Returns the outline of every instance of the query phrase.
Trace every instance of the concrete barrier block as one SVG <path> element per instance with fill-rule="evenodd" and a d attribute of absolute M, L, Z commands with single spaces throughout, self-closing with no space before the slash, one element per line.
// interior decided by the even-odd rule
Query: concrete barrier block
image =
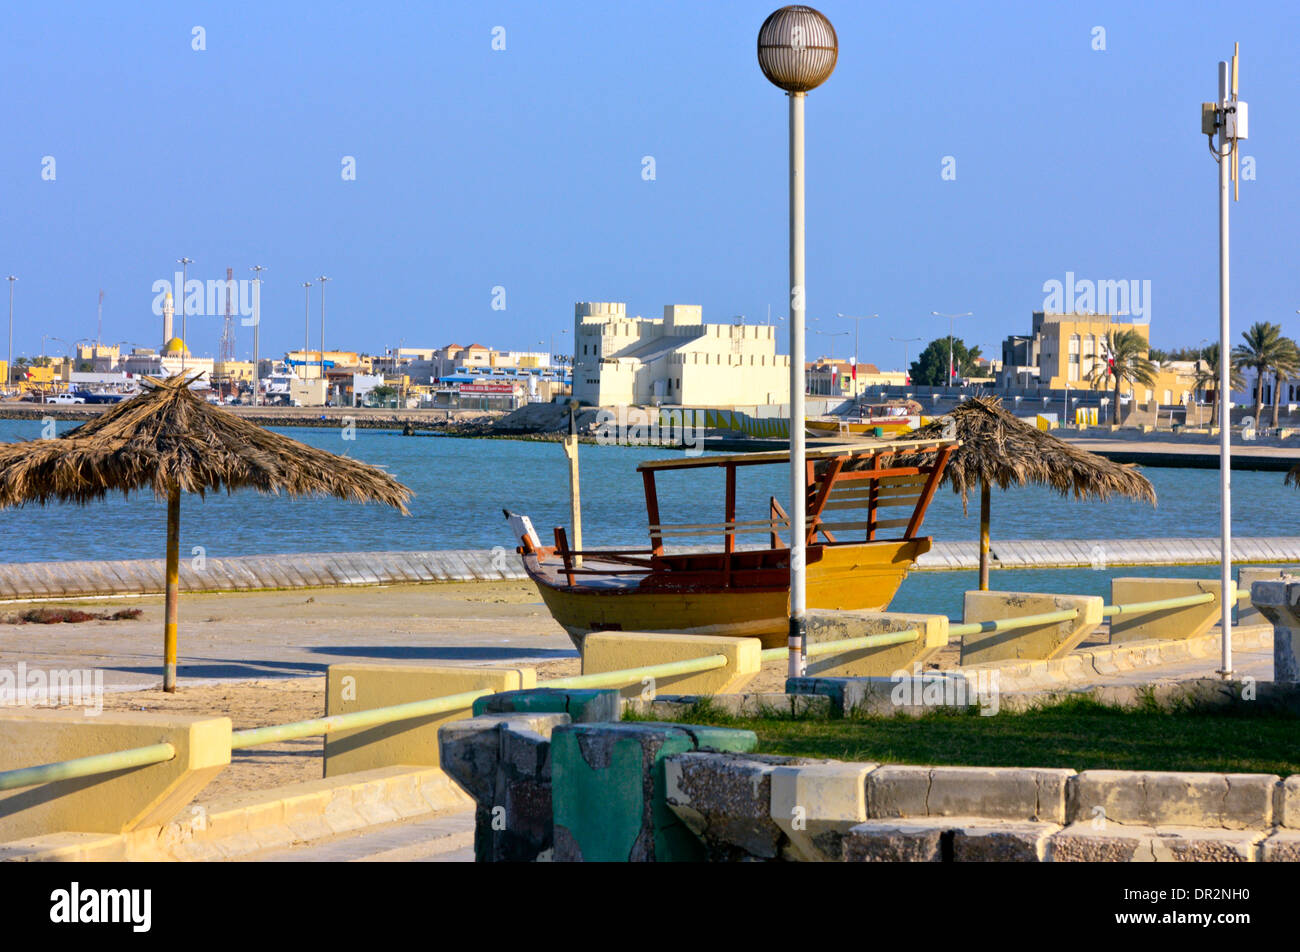
<path fill-rule="evenodd" d="M 1277 815 L 1279 824 L 1284 827 L 1300 829 L 1300 775 L 1290 775 L 1279 787 L 1277 793 Z"/>
<path fill-rule="evenodd" d="M 1072 785 L 1071 818 L 1081 821 L 1100 816 L 1112 823 L 1155 826 L 1218 827 L 1228 829 L 1258 829 L 1273 826 L 1275 790 L 1280 781 L 1275 775 L 1089 770 L 1079 774 Z"/>
<path fill-rule="evenodd" d="M 1274 683 L 1300 683 L 1300 580 L 1257 581 L 1253 583 L 1251 591 L 1251 602 L 1273 626 Z"/>
<path fill-rule="evenodd" d="M 944 847 L 948 832 L 946 825 L 927 819 L 897 819 L 893 820 L 872 820 L 850 827 L 844 834 L 842 842 L 842 860 L 847 862 L 944 862 Z"/>
<path fill-rule="evenodd" d="M 1255 582 L 1280 580 L 1288 576 L 1300 576 L 1300 566 L 1244 566 L 1238 569 L 1237 589 L 1238 593 L 1237 625 L 1251 625 L 1264 623 L 1268 621 L 1253 603 L 1252 587 Z"/>
<path fill-rule="evenodd" d="M 1156 832 L 1152 827 L 1125 826 L 1115 823 L 1096 824 L 1092 821 L 1082 821 L 1070 825 L 1050 837 L 1048 852 L 1052 862 L 1153 862 L 1155 858 L 1152 842 Z"/>
<path fill-rule="evenodd" d="M 692 725 L 627 722 L 615 724 L 574 724 L 555 729 L 551 741 L 554 818 L 554 861 L 657 862 L 702 860 L 705 851 L 699 840 L 667 804 L 665 758 L 699 749 L 743 753 L 752 750 L 758 740 L 753 732 Z"/>
<path fill-rule="evenodd" d="M 867 776 L 866 786 L 869 815 L 873 818 L 936 816 L 976 816 L 999 820 L 1041 821 L 1062 824 L 1066 821 L 1068 785 L 1075 773 L 1067 769 L 1029 768 L 936 767 L 903 765 L 884 765 Z"/>
<path fill-rule="evenodd" d="M 58 832 L 119 833 L 172 820 L 230 760 L 231 722 L 228 718 L 208 718 L 144 712 L 102 713 L 91 718 L 79 709 L 14 708 L 0 710 L 0 770 L 16 769 L 169 742 L 176 750 L 171 761 L 88 777 L 54 782 L 0 792 L 0 842 Z"/>
<path fill-rule="evenodd" d="M 865 779 L 877 765 L 866 763 L 831 763 L 800 766 L 777 767 L 771 774 L 771 816 L 790 841 L 791 853 L 800 860 L 809 862 L 838 861 L 843 858 L 842 839 L 849 828 L 868 820 Z"/>
<path fill-rule="evenodd" d="M 1261 845 L 1261 860 L 1265 862 L 1300 862 L 1300 831 L 1280 830 L 1265 839 Z"/>
<path fill-rule="evenodd" d="M 533 668 L 477 668 L 405 664 L 346 663 L 327 668 L 326 715 L 342 714 L 480 690 L 499 692 L 533 687 L 536 682 Z M 357 771 L 397 765 L 439 766 L 438 727 L 467 717 L 472 707 L 468 702 L 463 708 L 450 712 L 326 734 L 324 748 L 324 774 L 328 777 Z"/>
<path fill-rule="evenodd" d="M 806 667 L 808 676 L 843 677 L 888 676 L 898 671 L 910 671 L 914 665 L 923 665 L 925 661 L 948 643 L 948 617 L 941 615 L 885 612 L 812 610 L 807 615 L 807 640 L 809 645 L 913 629 L 920 631 L 920 636 L 916 641 L 904 644 L 858 649 L 842 653 L 808 657 Z"/>
<path fill-rule="evenodd" d="M 981 818 L 953 827 L 952 856 L 953 862 L 1044 862 L 1048 857 L 1050 838 L 1063 828 L 1056 823 L 1036 822 L 1013 822 L 991 823 Z"/>
<path fill-rule="evenodd" d="M 739 693 L 761 670 L 761 640 L 753 638 L 713 637 L 664 633 L 618 632 L 592 632 L 583 639 L 582 670 L 583 675 L 631 669 L 715 655 L 725 655 L 728 663 L 723 667 L 696 673 L 654 678 L 653 693 L 686 694 L 718 694 Z M 639 680 L 621 690 L 624 697 L 640 696 L 648 687 Z"/>
<path fill-rule="evenodd" d="M 1222 584 L 1220 580 L 1160 578 L 1114 578 L 1111 589 L 1111 604 L 1120 605 L 1153 601 L 1204 593 L 1212 594 L 1215 598 L 1207 603 L 1147 613 L 1111 616 L 1110 627 L 1112 644 L 1151 639 L 1186 640 L 1204 635 L 1221 617 Z M 1230 585 L 1229 600 L 1236 597 L 1235 585 Z"/>
<path fill-rule="evenodd" d="M 1078 615 L 1072 619 L 1004 631 L 991 631 L 963 636 L 960 663 L 966 665 L 1009 660 L 1045 660 L 1063 656 L 1072 650 L 1097 628 L 1102 619 L 1101 612 L 1103 604 L 1101 597 L 1009 592 L 970 591 L 965 593 L 963 621 L 967 623 L 995 621 L 1074 609 Z"/>
<path fill-rule="evenodd" d="M 702 843 L 706 860 L 713 862 L 778 859 L 787 840 L 781 828 L 771 817 L 771 774 L 776 767 L 790 762 L 790 758 L 769 758 L 748 754 L 684 753 L 666 758 L 664 763 L 666 800 L 669 807 Z"/>

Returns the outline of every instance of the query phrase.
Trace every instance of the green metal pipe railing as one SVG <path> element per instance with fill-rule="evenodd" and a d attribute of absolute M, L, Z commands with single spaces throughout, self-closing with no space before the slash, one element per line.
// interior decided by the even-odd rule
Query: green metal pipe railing
<path fill-rule="evenodd" d="M 234 750 L 405 720 L 472 707 L 473 700 L 496 692 L 486 689 L 280 725 L 234 731 L 230 749 Z M 0 791 L 164 762 L 176 756 L 172 744 L 160 744 L 9 771 L 0 771 Z M 553 679 L 542 683 L 542 687 L 592 688 L 628 685 L 649 677 L 668 677 L 717 669 L 728 665 L 727 656 L 720 654 L 623 670 Z M 1076 608 L 1059 611 L 948 626 L 948 637 L 1016 629 L 1069 620 L 1078 617 Z M 814 656 L 908 643 L 922 637 L 918 629 L 898 631 L 808 645 L 806 655 Z M 1217 598 L 1212 592 L 1144 602 L 1103 606 L 1102 617 L 1141 614 L 1207 603 Z M 762 661 L 781 660 L 789 649 L 780 647 L 761 651 Z"/>
<path fill-rule="evenodd" d="M 1194 595 L 1175 597 L 1166 599 L 1118 605 L 1104 605 L 1102 611 L 1102 617 L 1148 613 L 1158 611 L 1207 603 L 1215 600 L 1216 594 L 1207 592 Z"/>
<path fill-rule="evenodd" d="M 863 649 L 909 643 L 917 640 L 922 636 L 918 629 L 906 629 L 895 632 L 889 632 L 854 638 L 808 644 L 804 652 L 806 657 L 846 652 Z M 763 661 L 779 660 L 788 656 L 788 648 L 783 647 L 762 650 L 761 657 Z"/>
<path fill-rule="evenodd" d="M 65 761 L 18 769 L 0 771 L 0 791 L 111 772 L 165 762 L 174 758 L 177 752 L 171 743 L 160 743 L 142 747 L 77 758 Z"/>
<path fill-rule="evenodd" d="M 636 683 L 646 678 L 654 678 L 701 672 L 725 667 L 728 663 L 727 655 L 717 654 L 697 658 L 615 671 L 565 677 L 544 681 L 538 687 L 553 688 L 591 688 L 610 687 Z"/>

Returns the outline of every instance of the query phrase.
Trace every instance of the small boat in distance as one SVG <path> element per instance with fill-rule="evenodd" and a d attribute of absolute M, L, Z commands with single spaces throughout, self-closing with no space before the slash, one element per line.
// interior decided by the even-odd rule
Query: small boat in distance
<path fill-rule="evenodd" d="M 755 466 L 789 466 L 789 451 L 647 461 L 638 466 L 645 487 L 649 548 L 572 551 L 564 527 L 554 529 L 554 545 L 543 545 L 527 516 L 506 512 L 528 575 L 537 586 L 552 616 L 563 626 L 579 649 L 587 632 L 609 630 L 652 631 L 760 637 L 765 648 L 784 645 L 788 636 L 789 548 L 780 535 L 789 531 L 788 515 L 773 496 L 765 519 L 737 520 L 737 470 Z M 931 539 L 918 533 L 956 440 L 871 440 L 808 450 L 807 555 L 808 608 L 878 610 L 887 607 L 916 558 L 931 548 Z M 662 520 L 655 476 L 666 471 L 707 469 L 725 470 L 724 517 L 720 523 L 672 523 Z M 666 543 L 720 533 L 721 548 L 670 550 Z M 738 535 L 767 534 L 766 547 L 739 547 Z"/>

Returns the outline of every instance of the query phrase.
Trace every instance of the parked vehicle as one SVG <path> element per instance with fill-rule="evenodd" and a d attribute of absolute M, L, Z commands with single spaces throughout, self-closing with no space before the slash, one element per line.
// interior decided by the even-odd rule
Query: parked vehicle
<path fill-rule="evenodd" d="M 45 403 L 51 404 L 64 405 L 85 404 L 87 400 L 83 397 L 68 393 L 60 393 L 47 396 Z"/>

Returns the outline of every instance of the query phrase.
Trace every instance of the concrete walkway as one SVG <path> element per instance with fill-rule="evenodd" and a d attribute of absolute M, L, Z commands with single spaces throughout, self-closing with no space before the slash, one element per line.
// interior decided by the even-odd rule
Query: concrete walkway
<path fill-rule="evenodd" d="M 255 853 L 240 857 L 240 861 L 269 862 L 473 862 L 474 812 L 467 811 L 423 820 L 402 821 L 367 828 L 360 831 L 293 847 Z"/>

